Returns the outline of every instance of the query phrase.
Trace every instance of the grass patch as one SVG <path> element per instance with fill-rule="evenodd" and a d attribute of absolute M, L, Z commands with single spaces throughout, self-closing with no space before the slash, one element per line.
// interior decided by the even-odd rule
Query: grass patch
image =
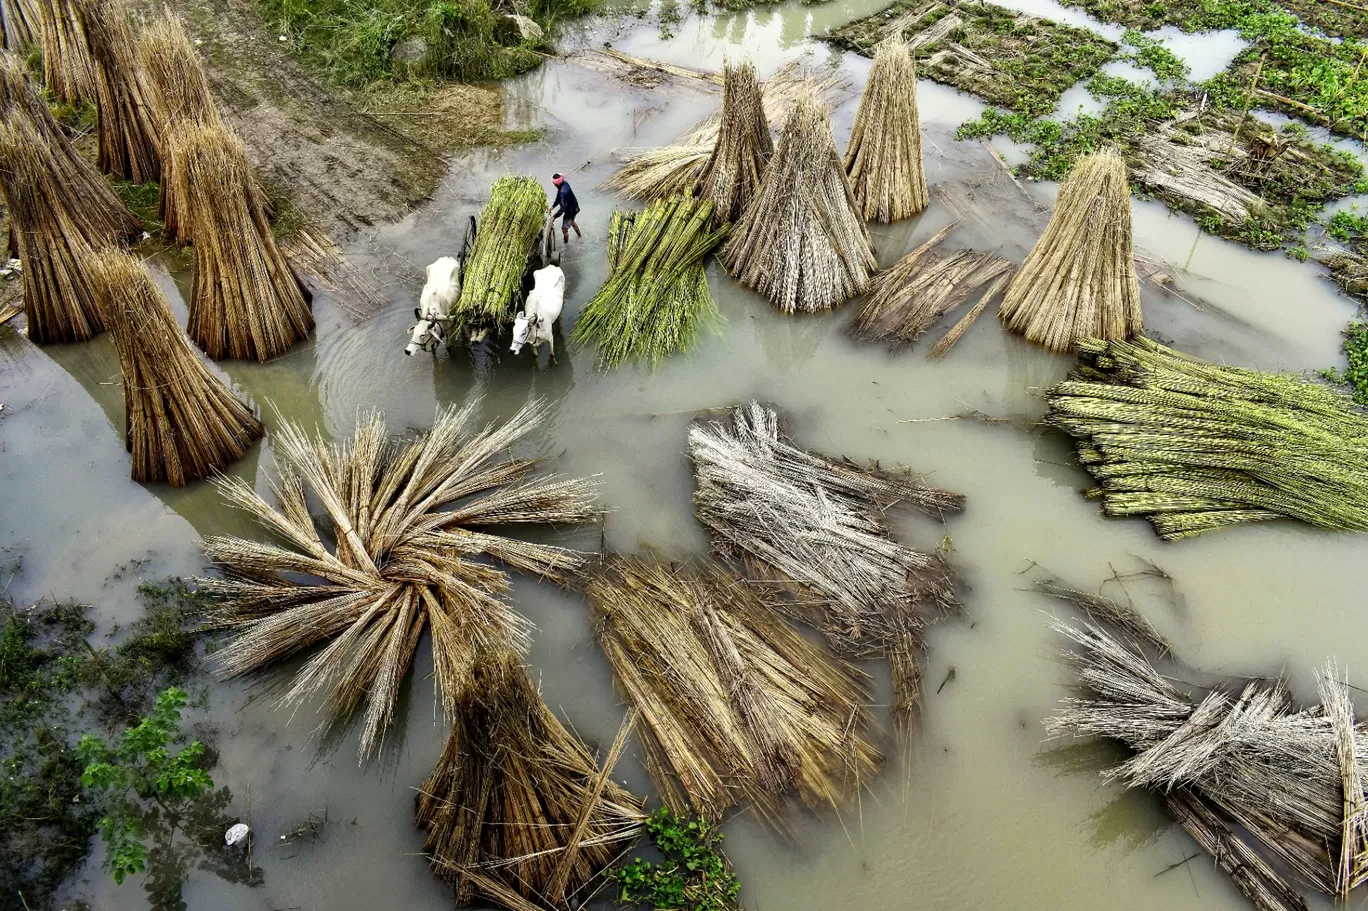
<path fill-rule="evenodd" d="M 926 32 L 931 38 L 914 50 L 920 74 L 982 97 L 1013 112 L 1038 116 L 1051 112 L 1064 91 L 1081 80 L 1089 79 L 1117 50 L 1117 46 L 1090 31 L 1043 20 L 986 3 L 974 4 L 941 3 L 918 16 L 918 0 L 900 0 L 883 11 L 845 26 L 829 37 L 830 42 L 869 57 L 881 39 L 897 30 L 909 39 Z"/>
<path fill-rule="evenodd" d="M 1150 69 L 1158 79 L 1169 82 L 1185 80 L 1189 72 L 1189 68 L 1180 58 L 1161 43 L 1133 29 L 1127 29 L 1123 36 L 1123 43 L 1130 49 L 1124 54 L 1125 58 L 1142 67 Z"/>
<path fill-rule="evenodd" d="M 143 224 L 144 231 L 152 235 L 160 234 L 163 226 L 160 217 L 160 186 L 157 182 L 137 183 L 130 180 L 110 180 L 110 184 L 115 193 L 124 204 Z"/>
<path fill-rule="evenodd" d="M 1368 236 L 1368 216 L 1357 215 L 1350 211 L 1344 210 L 1335 213 L 1327 223 L 1327 231 L 1332 237 L 1345 243 L 1352 244 Z"/>
<path fill-rule="evenodd" d="M 1101 21 L 1117 23 L 1135 29 L 1150 31 L 1171 25 L 1193 32 L 1239 27 L 1240 22 L 1249 15 L 1283 13 L 1294 16 L 1307 26 L 1334 37 L 1368 37 L 1368 17 L 1350 8 L 1319 0 L 1221 0 L 1066 0 L 1066 5 L 1083 9 Z"/>
<path fill-rule="evenodd" d="M 618 902 L 623 905 L 642 906 L 659 911 L 731 911 L 738 908 L 739 882 L 720 851 L 723 835 L 704 819 L 676 817 L 667 807 L 654 811 L 647 822 L 647 832 L 664 859 L 656 864 L 636 857 L 613 874 L 619 887 Z"/>
<path fill-rule="evenodd" d="M 1368 322 L 1354 321 L 1349 324 L 1344 331 L 1343 349 L 1347 360 L 1347 369 L 1330 368 L 1322 372 L 1323 376 L 1332 382 L 1338 383 L 1349 388 L 1355 401 L 1362 405 L 1368 405 Z"/>

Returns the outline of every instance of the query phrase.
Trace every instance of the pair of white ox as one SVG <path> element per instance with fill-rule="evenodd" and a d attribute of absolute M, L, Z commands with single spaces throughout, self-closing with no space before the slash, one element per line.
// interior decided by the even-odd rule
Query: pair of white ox
<path fill-rule="evenodd" d="M 452 257 L 442 257 L 427 267 L 425 284 L 420 299 L 420 306 L 415 311 L 418 322 L 409 329 L 411 337 L 404 354 L 411 356 L 418 350 L 435 351 L 438 345 L 446 341 L 451 329 L 451 310 L 461 293 L 461 261 Z M 515 315 L 511 351 L 516 355 L 527 345 L 535 353 L 543 342 L 548 345 L 551 358 L 555 357 L 553 331 L 555 322 L 560 318 L 565 293 L 565 275 L 557 265 L 549 265 L 533 272 L 533 289 L 527 294 L 523 309 Z M 471 342 L 483 341 L 487 331 L 471 332 Z"/>

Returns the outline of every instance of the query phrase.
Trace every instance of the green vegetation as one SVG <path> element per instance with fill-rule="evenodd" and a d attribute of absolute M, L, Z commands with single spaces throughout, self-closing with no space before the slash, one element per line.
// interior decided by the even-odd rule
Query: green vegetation
<path fill-rule="evenodd" d="M 1368 236 L 1368 216 L 1357 215 L 1347 210 L 1342 210 L 1334 214 L 1327 224 L 1327 232 L 1336 239 L 1346 243 L 1353 243 Z"/>
<path fill-rule="evenodd" d="M 1084 9 L 1102 21 L 1113 22 L 1148 32 L 1170 24 L 1191 32 L 1235 27 L 1248 16 L 1289 13 L 1310 27 L 1332 36 L 1368 37 L 1368 18 L 1349 7 L 1317 0 L 1192 0 L 1068 0 L 1067 4 Z"/>
<path fill-rule="evenodd" d="M 60 883 L 84 862 L 101 816 L 83 795 L 82 776 L 85 766 L 72 745 L 75 728 L 114 727 L 134 723 L 153 703 L 153 694 L 175 681 L 184 681 L 194 671 L 197 633 L 187 625 L 200 609 L 200 598 L 177 579 L 163 584 L 139 586 L 144 615 L 121 633 L 118 646 L 95 648 L 87 640 L 95 628 L 82 605 L 44 601 L 23 610 L 0 597 L 0 859 L 0 911 L 44 908 Z M 168 874 L 169 881 L 179 882 L 179 875 Z"/>
<path fill-rule="evenodd" d="M 1347 368 L 1342 371 L 1333 367 L 1321 372 L 1327 380 L 1350 387 L 1355 401 L 1362 405 L 1368 405 L 1368 322 L 1354 321 L 1349 324 L 1344 331 L 1343 350 L 1347 359 Z"/>
<path fill-rule="evenodd" d="M 172 745 L 185 739 L 179 728 L 182 708 L 186 705 L 189 696 L 172 686 L 158 694 L 152 712 L 125 731 L 112 747 L 96 734 L 84 734 L 77 746 L 77 754 L 85 766 L 80 783 L 94 794 L 104 814 L 98 825 L 107 847 L 105 866 L 119 885 L 129 873 L 145 872 L 148 851 L 143 839 L 144 803 L 153 802 L 168 813 L 182 812 L 190 802 L 215 787 L 207 772 L 201 768 L 205 754 L 204 744 L 196 739 L 171 753 Z"/>
<path fill-rule="evenodd" d="M 496 13 L 487 0 L 259 0 L 268 23 L 288 40 L 293 51 L 306 62 L 328 74 L 337 83 L 354 88 L 383 80 L 422 76 L 469 81 L 506 78 L 538 66 L 545 39 L 524 38 L 513 21 Z M 534 0 L 528 14 L 545 29 L 560 19 L 589 12 L 598 0 Z"/>
<path fill-rule="evenodd" d="M 139 184 L 129 180 L 111 180 L 110 182 L 117 196 L 142 223 L 145 231 L 150 234 L 159 234 L 163 228 L 160 218 L 160 183 L 150 182 Z"/>
<path fill-rule="evenodd" d="M 1123 43 L 1133 49 L 1123 56 L 1140 66 L 1148 68 L 1154 72 L 1157 78 L 1167 81 L 1180 81 L 1187 77 L 1189 69 L 1181 59 L 1155 39 L 1150 38 L 1133 29 L 1127 29 L 1123 36 Z"/>
<path fill-rule="evenodd" d="M 1092 32 L 1021 14 L 987 3 L 954 7 L 939 4 L 903 28 L 904 36 L 910 38 L 933 27 L 945 30 L 942 20 L 954 15 L 954 28 L 915 49 L 919 74 L 978 95 L 1011 111 L 1038 116 L 1052 111 L 1063 92 L 1078 82 L 1094 75 L 1117 51 L 1117 46 Z M 893 26 L 922 5 L 915 0 L 899 0 L 885 10 L 841 28 L 828 39 L 835 44 L 868 56 Z"/>
<path fill-rule="evenodd" d="M 723 835 L 703 819 L 677 817 L 666 807 L 654 811 L 647 822 L 647 831 L 664 860 L 655 864 L 637 857 L 613 874 L 620 887 L 618 901 L 625 905 L 642 905 L 656 911 L 729 911 L 736 908 L 740 884 L 719 850 Z"/>

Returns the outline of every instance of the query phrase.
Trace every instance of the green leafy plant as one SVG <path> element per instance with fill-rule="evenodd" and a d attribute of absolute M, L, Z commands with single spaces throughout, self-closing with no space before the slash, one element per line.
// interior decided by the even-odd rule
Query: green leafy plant
<path fill-rule="evenodd" d="M 1346 243 L 1352 243 L 1361 238 L 1368 236 L 1368 216 L 1359 215 L 1347 210 L 1342 210 L 1335 213 L 1327 224 L 1327 232 L 1336 239 Z"/>
<path fill-rule="evenodd" d="M 618 901 L 625 905 L 643 905 L 657 911 L 731 911 L 736 908 L 740 884 L 719 850 L 723 835 L 703 819 L 678 817 L 663 807 L 654 812 L 647 821 L 647 831 L 664 860 L 655 864 L 637 857 L 614 874 L 619 890 Z"/>
<path fill-rule="evenodd" d="M 1185 79 L 1189 72 L 1187 65 L 1175 54 L 1157 40 L 1149 37 L 1133 29 L 1127 29 L 1123 36 L 1123 43 L 1133 49 L 1124 56 L 1140 66 L 1151 69 L 1160 80 L 1177 81 Z"/>
<path fill-rule="evenodd" d="M 142 842 L 144 803 L 152 802 L 168 813 L 175 813 L 215 786 L 208 773 L 201 768 L 206 748 L 200 741 L 192 741 L 174 752 L 171 745 L 183 739 L 179 728 L 181 711 L 189 699 L 186 693 L 172 686 L 158 694 L 153 711 L 127 730 L 112 747 L 96 734 L 85 734 L 77 744 L 77 755 L 86 766 L 80 780 L 105 812 L 98 826 L 107 847 L 106 867 L 120 885 L 128 874 L 146 870 L 147 846 Z"/>

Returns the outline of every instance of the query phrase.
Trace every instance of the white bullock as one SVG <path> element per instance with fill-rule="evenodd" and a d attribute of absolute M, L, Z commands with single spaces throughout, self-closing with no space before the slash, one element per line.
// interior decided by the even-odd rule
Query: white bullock
<path fill-rule="evenodd" d="M 554 324 L 561 316 L 565 291 L 565 275 L 557 265 L 550 265 L 533 272 L 534 286 L 527 296 L 523 310 L 517 313 L 514 322 L 511 350 L 516 356 L 524 345 L 531 346 L 534 354 L 543 342 L 548 343 L 551 357 L 555 357 L 553 333 Z"/>
<path fill-rule="evenodd" d="M 420 298 L 420 306 L 415 311 L 418 322 L 410 328 L 411 338 L 405 349 L 405 354 L 412 357 L 417 350 L 435 351 L 438 345 L 444 341 L 449 326 L 451 309 L 461 294 L 461 261 L 453 257 L 441 257 L 429 266 L 426 271 L 427 279 Z"/>

